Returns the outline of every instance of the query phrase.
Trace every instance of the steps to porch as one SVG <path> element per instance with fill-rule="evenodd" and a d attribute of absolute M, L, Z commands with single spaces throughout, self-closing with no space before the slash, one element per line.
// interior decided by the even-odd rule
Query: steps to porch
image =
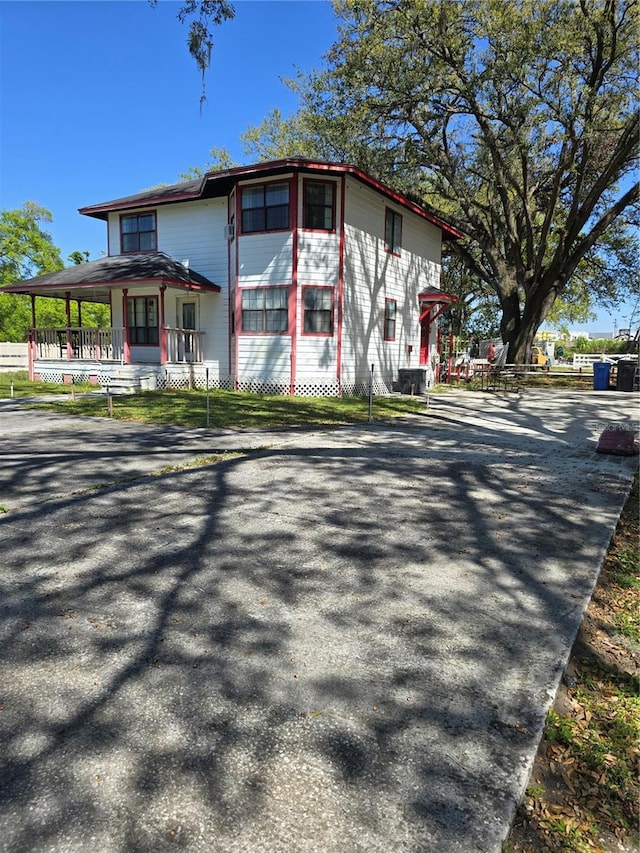
<path fill-rule="evenodd" d="M 115 395 L 124 394 L 133 394 L 141 391 L 150 390 L 155 390 L 158 386 L 158 378 L 157 371 L 148 368 L 132 367 L 124 367 L 118 368 L 106 382 L 102 386 L 105 394 Z"/>

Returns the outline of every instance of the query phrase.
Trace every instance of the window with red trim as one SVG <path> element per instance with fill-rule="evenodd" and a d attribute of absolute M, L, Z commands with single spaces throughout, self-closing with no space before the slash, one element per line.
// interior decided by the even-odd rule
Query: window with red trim
<path fill-rule="evenodd" d="M 386 299 L 385 302 L 384 325 L 384 341 L 394 341 L 396 334 L 396 323 L 397 301 L 393 299 Z"/>
<path fill-rule="evenodd" d="M 242 332 L 263 333 L 286 333 L 288 329 L 288 309 L 289 287 L 260 287 L 258 288 L 241 288 L 241 326 Z"/>
<path fill-rule="evenodd" d="M 159 340 L 158 331 L 158 297 L 127 297 L 127 313 L 129 340 L 132 345 L 158 345 Z"/>
<path fill-rule="evenodd" d="M 280 182 L 243 187 L 241 191 L 241 214 L 242 234 L 278 230 L 286 230 L 290 227 L 289 204 L 289 182 Z"/>
<path fill-rule="evenodd" d="M 307 229 L 331 231 L 335 231 L 335 190 L 336 186 L 334 182 L 307 180 L 303 181 L 303 228 Z"/>
<path fill-rule="evenodd" d="M 303 313 L 303 333 L 309 335 L 333 336 L 333 312 L 334 291 L 332 287 L 324 286 L 314 287 L 305 285 L 302 289 Z"/>
<path fill-rule="evenodd" d="M 123 215 L 120 219 L 121 243 L 121 253 L 127 253 L 157 250 L 156 214 L 152 211 L 133 215 Z"/>
<path fill-rule="evenodd" d="M 395 254 L 400 254 L 402 243 L 402 215 L 387 207 L 385 210 L 385 251 Z"/>

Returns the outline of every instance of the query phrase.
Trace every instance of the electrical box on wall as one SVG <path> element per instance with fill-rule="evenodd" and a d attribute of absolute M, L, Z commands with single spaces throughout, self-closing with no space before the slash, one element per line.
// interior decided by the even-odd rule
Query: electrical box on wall
<path fill-rule="evenodd" d="M 235 235 L 235 225 L 231 223 L 226 225 L 225 224 L 224 232 L 224 236 L 226 240 L 233 240 Z"/>

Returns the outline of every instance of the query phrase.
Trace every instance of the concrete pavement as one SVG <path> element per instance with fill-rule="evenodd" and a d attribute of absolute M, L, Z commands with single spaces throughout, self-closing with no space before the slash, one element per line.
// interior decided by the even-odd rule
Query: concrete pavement
<path fill-rule="evenodd" d="M 597 455 L 594 441 L 608 423 L 638 423 L 637 398 L 627 394 L 529 391 L 518 397 L 461 392 L 432 398 L 429 412 L 396 422 L 332 430 L 207 433 L 57 416 L 0 403 L 0 530 L 3 570 L 0 576 L 0 851 L 52 851 L 288 851 L 332 853 L 347 851 L 499 851 L 527 778 L 542 727 L 638 461 Z M 246 452 L 214 465 L 150 475 L 233 447 Z"/>

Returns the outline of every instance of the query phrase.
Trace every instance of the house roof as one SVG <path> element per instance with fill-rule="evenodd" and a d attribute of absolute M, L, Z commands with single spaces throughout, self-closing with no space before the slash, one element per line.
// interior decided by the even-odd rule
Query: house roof
<path fill-rule="evenodd" d="M 2 292 L 25 294 L 33 293 L 63 298 L 69 292 L 85 301 L 105 302 L 106 288 L 127 287 L 148 283 L 161 284 L 189 290 L 202 290 L 219 292 L 221 288 L 200 274 L 161 252 L 145 252 L 106 257 L 86 263 L 72 266 L 60 271 L 46 274 L 3 288 Z"/>
<path fill-rule="evenodd" d="M 79 213 L 96 218 L 106 220 L 111 212 L 224 196 L 228 194 L 238 181 L 259 177 L 270 177 L 288 173 L 294 170 L 319 175 L 349 175 L 376 190 L 391 200 L 415 213 L 440 228 L 444 240 L 460 239 L 464 235 L 420 203 L 382 183 L 357 167 L 349 164 L 339 164 L 296 157 L 239 167 L 222 171 L 211 172 L 196 180 L 160 187 L 110 201 L 80 208 Z"/>
<path fill-rule="evenodd" d="M 439 303 L 443 304 L 448 303 L 453 303 L 458 301 L 458 297 L 452 294 L 445 292 L 440 289 L 433 286 L 429 286 L 418 295 L 418 302 Z"/>

